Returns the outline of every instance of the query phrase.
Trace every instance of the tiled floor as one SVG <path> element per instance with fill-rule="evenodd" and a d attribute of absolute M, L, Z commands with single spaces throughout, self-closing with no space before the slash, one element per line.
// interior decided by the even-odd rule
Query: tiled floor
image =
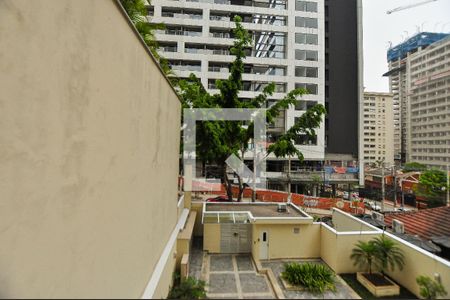
<path fill-rule="evenodd" d="M 257 273 L 254 263 L 250 255 L 228 254 L 208 254 L 202 251 L 202 241 L 194 240 L 191 256 L 189 271 L 189 276 L 204 280 L 207 284 L 207 297 L 211 299 L 261 299 L 276 298 L 269 281 L 265 275 Z M 277 283 L 284 294 L 285 298 L 308 299 L 318 298 L 323 299 L 359 299 L 358 295 L 339 277 L 337 277 L 336 287 L 337 289 L 336 293 L 328 292 L 322 295 L 316 295 L 303 291 L 286 291 L 279 277 L 283 269 L 284 263 L 293 260 L 276 260 L 271 261 L 262 262 L 263 268 L 270 268 L 277 279 Z M 313 260 L 318 263 L 324 263 L 320 260 Z M 309 260 L 294 260 L 300 262 L 304 262 Z"/>
<path fill-rule="evenodd" d="M 206 281 L 207 285 L 207 297 L 211 299 L 271 299 L 275 298 L 269 282 L 266 276 L 258 273 L 250 255 L 218 254 L 210 254 L 202 253 L 203 257 L 201 270 L 199 270 L 199 261 L 198 252 L 193 251 L 193 260 L 190 267 L 190 275 Z"/>

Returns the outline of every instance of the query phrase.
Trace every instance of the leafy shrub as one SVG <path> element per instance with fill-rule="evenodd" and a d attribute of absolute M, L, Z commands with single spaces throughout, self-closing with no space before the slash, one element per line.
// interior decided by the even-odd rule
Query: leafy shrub
<path fill-rule="evenodd" d="M 284 265 L 285 269 L 281 276 L 291 284 L 305 287 L 309 291 L 315 293 L 323 293 L 328 289 L 334 291 L 336 290 L 334 281 L 335 275 L 330 269 L 325 266 L 321 264 L 313 264 L 309 263 L 301 264 L 293 262 L 295 263 L 290 263 Z"/>
<path fill-rule="evenodd" d="M 206 294 L 205 287 L 206 283 L 193 277 L 189 277 L 179 282 L 175 282 L 175 284 L 172 288 L 168 296 L 168 299 L 201 299 L 206 298 Z"/>
<path fill-rule="evenodd" d="M 447 292 L 442 284 L 434 280 L 427 276 L 419 276 L 415 279 L 420 288 L 420 295 L 426 299 L 435 299 L 439 296 L 446 296 Z"/>

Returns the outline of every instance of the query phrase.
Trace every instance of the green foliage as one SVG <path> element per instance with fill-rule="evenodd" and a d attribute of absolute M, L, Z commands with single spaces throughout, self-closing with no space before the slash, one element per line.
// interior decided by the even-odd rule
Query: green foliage
<path fill-rule="evenodd" d="M 165 28 L 164 24 L 157 24 L 149 23 L 147 19 L 147 9 L 144 0 L 120 0 L 121 3 L 127 14 L 142 38 L 143 40 L 149 48 L 153 55 L 159 62 L 160 66 L 166 75 L 173 75 L 167 60 L 158 54 L 157 49 L 158 49 L 158 45 L 154 35 L 154 30 L 163 29 Z"/>
<path fill-rule="evenodd" d="M 372 273 L 373 267 L 374 266 L 380 269 L 383 274 L 385 270 L 393 270 L 397 267 L 402 271 L 404 264 L 404 256 L 403 252 L 394 241 L 383 235 L 372 240 L 367 242 L 362 241 L 358 241 L 350 256 L 353 261 L 355 266 L 357 265 L 363 268 L 368 267 L 369 273 Z"/>
<path fill-rule="evenodd" d="M 234 19 L 235 25 L 233 32 L 235 39 L 233 45 L 230 49 L 231 54 L 235 57 L 229 68 L 231 72 L 226 80 L 216 80 L 216 86 L 220 93 L 211 95 L 205 90 L 200 81 L 195 75 L 191 74 L 189 78 L 178 82 L 179 92 L 184 108 L 243 108 L 250 109 L 265 108 L 267 100 L 275 93 L 275 84 L 271 83 L 264 88 L 261 94 L 250 100 L 239 99 L 239 94 L 243 87 L 242 76 L 244 69 L 244 62 L 246 50 L 252 46 L 251 36 L 242 26 L 240 17 L 236 15 Z M 216 164 L 224 169 L 223 175 L 228 197 L 231 198 L 231 184 L 225 171 L 225 161 L 231 153 L 240 158 L 248 149 L 250 142 L 253 138 L 254 122 L 246 123 L 242 121 L 205 121 L 197 124 L 196 141 L 197 157 L 206 162 Z M 275 143 L 269 147 L 268 153 L 273 153 L 278 156 L 295 155 L 302 159 L 303 155 L 295 146 L 293 142 L 297 134 L 315 135 L 315 129 L 320 126 L 325 109 L 322 105 L 316 105 L 302 115 L 297 123 L 291 128 Z M 291 91 L 284 97 L 266 110 L 266 124 L 273 124 L 281 111 L 296 103 L 300 97 L 307 92 L 303 89 L 296 89 Z M 243 189 L 242 179 L 238 176 L 240 191 L 238 198 L 240 200 Z"/>
<path fill-rule="evenodd" d="M 424 171 L 428 168 L 424 165 L 416 162 L 410 162 L 405 164 L 402 170 L 404 172 L 419 172 Z"/>
<path fill-rule="evenodd" d="M 282 273 L 282 277 L 290 283 L 294 285 L 303 286 L 309 291 L 315 293 L 323 293 L 327 290 L 336 291 L 335 282 L 335 275 L 330 269 L 325 266 L 321 264 L 315 264 L 309 263 L 301 264 L 293 262 L 295 263 L 290 263 L 284 265 L 285 269 Z"/>
<path fill-rule="evenodd" d="M 168 296 L 168 299 L 202 299 L 206 298 L 205 282 L 201 280 L 197 280 L 196 278 L 192 277 L 188 277 L 180 282 L 175 282 L 175 284 L 172 288 Z"/>
<path fill-rule="evenodd" d="M 326 113 L 325 107 L 319 104 L 307 110 L 287 132 L 279 138 L 277 142 L 269 146 L 268 151 L 269 154 L 273 152 L 276 157 L 297 156 L 301 162 L 303 159 L 303 154 L 295 147 L 294 143 L 295 137 L 301 134 L 305 134 L 309 137 L 314 137 L 316 134 L 315 129 L 319 127 L 322 120 L 322 116 Z M 305 91 L 297 91 L 301 94 Z"/>
<path fill-rule="evenodd" d="M 443 171 L 437 169 L 425 170 L 420 176 L 419 181 L 420 184 L 414 187 L 414 191 L 416 195 L 424 197 L 427 199 L 429 208 L 434 207 L 445 205 L 445 200 L 446 188 L 448 190 L 446 173 Z"/>
<path fill-rule="evenodd" d="M 362 241 L 358 241 L 355 248 L 353 250 L 352 248 L 352 253 L 350 256 L 351 259 L 354 260 L 354 266 L 359 265 L 358 266 L 363 268 L 368 267 L 369 274 L 370 273 L 372 273 L 372 267 L 376 262 L 377 249 L 373 241 L 366 242 Z"/>
<path fill-rule="evenodd" d="M 447 292 L 442 284 L 434 280 L 427 276 L 419 276 L 415 279 L 420 288 L 420 295 L 426 299 L 435 299 L 440 296 L 446 296 Z"/>
<path fill-rule="evenodd" d="M 383 274 L 385 270 L 390 270 L 394 271 L 397 266 L 402 271 L 404 264 L 404 255 L 402 250 L 397 245 L 397 243 L 383 235 L 379 237 L 377 237 L 372 241 L 376 249 L 376 258 Z"/>

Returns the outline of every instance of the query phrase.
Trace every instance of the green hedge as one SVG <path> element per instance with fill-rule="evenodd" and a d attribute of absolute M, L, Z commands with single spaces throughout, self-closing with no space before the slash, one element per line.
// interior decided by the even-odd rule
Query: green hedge
<path fill-rule="evenodd" d="M 335 282 L 335 277 L 334 273 L 330 269 L 325 266 L 321 264 L 316 264 L 308 263 L 300 264 L 295 262 L 285 264 L 285 269 L 281 276 L 291 284 L 298 286 L 303 286 L 307 290 L 314 293 L 323 293 L 328 290 L 336 291 Z"/>

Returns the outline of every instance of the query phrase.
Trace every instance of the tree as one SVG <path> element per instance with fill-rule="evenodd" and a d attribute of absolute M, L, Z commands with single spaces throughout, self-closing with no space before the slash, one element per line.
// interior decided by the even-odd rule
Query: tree
<path fill-rule="evenodd" d="M 415 279 L 420 288 L 420 295 L 426 299 L 435 299 L 440 296 L 446 296 L 447 292 L 442 284 L 434 280 L 427 276 L 419 276 Z"/>
<path fill-rule="evenodd" d="M 149 23 L 147 19 L 147 14 L 148 14 L 145 2 L 144 0 L 120 0 L 122 6 L 125 10 L 130 19 L 155 58 L 159 61 L 160 66 L 166 75 L 174 75 L 169 65 L 168 61 L 157 52 L 158 48 L 158 44 L 155 38 L 154 34 L 154 30 L 163 29 L 165 28 L 164 24 L 157 24 Z"/>
<path fill-rule="evenodd" d="M 445 197 L 446 191 L 449 187 L 447 185 L 447 178 L 445 172 L 437 169 L 431 169 L 423 172 L 420 176 L 419 181 L 419 185 L 415 186 L 414 192 L 418 195 L 427 198 L 428 202 L 428 207 L 441 206 L 445 204 Z"/>
<path fill-rule="evenodd" d="M 188 79 L 179 81 L 179 92 L 185 108 L 265 108 L 268 97 L 272 96 L 275 91 L 275 83 L 270 83 L 264 88 L 261 94 L 250 100 L 239 99 L 239 93 L 243 87 L 242 75 L 244 70 L 244 60 L 246 56 L 246 50 L 251 47 L 252 40 L 249 34 L 242 26 L 240 17 L 234 17 L 235 26 L 233 30 L 235 38 L 233 45 L 230 49 L 230 53 L 234 56 L 234 60 L 230 65 L 230 76 L 224 80 L 217 80 L 215 84 L 220 93 L 212 95 L 205 90 L 200 81 L 195 75 L 191 74 Z M 196 133 L 196 154 L 202 161 L 215 164 L 220 167 L 228 198 L 232 201 L 232 183 L 228 176 L 225 160 L 233 153 L 243 161 L 243 156 L 253 138 L 254 124 L 241 121 L 207 121 L 201 123 Z M 311 136 L 316 134 L 314 130 L 319 126 L 326 109 L 321 105 L 316 105 L 302 115 L 295 124 L 277 141 L 269 147 L 268 152 L 279 156 L 284 155 L 296 155 L 300 158 L 304 157 L 293 143 L 295 136 L 301 133 Z M 266 124 L 274 124 L 276 118 L 283 109 L 295 104 L 299 97 L 308 92 L 303 89 L 293 89 L 284 98 L 278 101 L 266 110 Z M 237 173 L 239 192 L 237 201 L 241 200 L 244 187 L 243 179 Z"/>
<path fill-rule="evenodd" d="M 419 172 L 424 171 L 428 168 L 424 165 L 416 162 L 409 162 L 411 163 L 406 163 L 403 167 L 402 171 L 406 173 L 407 172 Z"/>
<path fill-rule="evenodd" d="M 377 252 L 377 247 L 373 241 L 363 242 L 365 241 L 358 241 L 355 248 L 352 249 L 352 253 L 350 257 L 354 262 L 354 266 L 359 265 L 358 266 L 363 268 L 368 267 L 369 274 L 372 274 L 372 265 L 376 264 Z"/>
<path fill-rule="evenodd" d="M 376 249 L 375 256 L 379 264 L 382 273 L 384 274 L 384 271 L 391 269 L 393 272 L 397 266 L 402 271 L 404 264 L 404 255 L 402 249 L 400 249 L 394 241 L 388 238 L 384 235 L 380 236 L 381 237 L 377 237 L 372 241 Z"/>
<path fill-rule="evenodd" d="M 355 248 L 354 248 L 350 257 L 354 262 L 354 266 L 358 265 L 361 267 L 369 266 L 369 273 L 372 274 L 372 266 L 375 266 L 380 269 L 383 275 L 385 270 L 393 270 L 397 267 L 402 271 L 404 264 L 404 258 L 403 251 L 398 247 L 394 241 L 382 235 L 367 242 L 362 241 L 358 241 Z"/>

